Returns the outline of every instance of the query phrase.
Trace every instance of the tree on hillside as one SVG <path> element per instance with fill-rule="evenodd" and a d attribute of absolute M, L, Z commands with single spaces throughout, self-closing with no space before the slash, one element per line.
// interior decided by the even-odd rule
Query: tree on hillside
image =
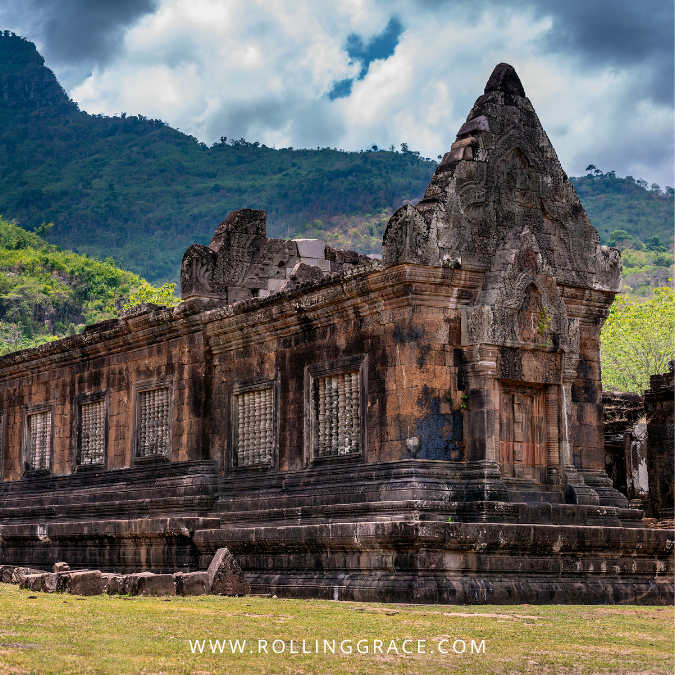
<path fill-rule="evenodd" d="M 632 248 L 636 250 L 642 250 L 642 243 L 635 237 L 631 235 L 625 230 L 615 230 L 610 233 L 607 244 L 610 246 L 618 248 L 622 250 L 626 248 Z"/>
<path fill-rule="evenodd" d="M 667 371 L 669 361 L 675 358 L 675 294 L 670 287 L 656 288 L 653 298 L 643 302 L 632 301 L 619 296 L 613 304 L 601 334 L 601 351 L 603 388 L 607 390 L 632 391 L 642 393 L 649 385 L 649 376 Z"/>

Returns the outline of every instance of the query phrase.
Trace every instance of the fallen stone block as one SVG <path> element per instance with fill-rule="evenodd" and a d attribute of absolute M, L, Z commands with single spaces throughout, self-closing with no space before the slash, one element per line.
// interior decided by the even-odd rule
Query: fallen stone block
<path fill-rule="evenodd" d="M 53 569 L 52 572 L 55 573 L 67 571 L 70 571 L 70 567 L 67 563 L 63 562 L 58 562 L 53 565 Z"/>
<path fill-rule="evenodd" d="M 43 592 L 51 593 L 56 592 L 58 584 L 58 573 L 45 573 L 42 578 L 42 586 L 40 590 Z"/>
<path fill-rule="evenodd" d="M 75 572 L 59 573 L 59 587 L 63 579 L 63 586 L 65 591 L 75 595 L 79 595 L 88 596 L 101 594 L 103 591 L 103 579 L 100 571 L 96 570 L 94 571 L 79 571 Z"/>
<path fill-rule="evenodd" d="M 141 573 L 137 573 L 126 575 L 123 581 L 121 588 L 121 593 L 127 595 L 138 595 L 138 588 L 139 578 L 147 576 L 153 574 L 149 572 L 143 572 Z"/>
<path fill-rule="evenodd" d="M 40 570 L 24 567 L 15 567 L 12 572 L 11 583 L 20 584 L 23 577 L 28 575 L 39 574 L 44 573 Z"/>
<path fill-rule="evenodd" d="M 201 572 L 179 573 L 174 574 L 175 586 L 177 595 L 186 596 L 208 594 L 210 591 L 210 584 L 208 572 L 200 571 Z"/>
<path fill-rule="evenodd" d="M 19 584 L 19 589 L 26 589 L 34 592 L 38 592 L 42 590 L 42 586 L 43 580 L 45 573 L 41 573 L 37 574 L 28 574 L 22 577 Z"/>
<path fill-rule="evenodd" d="M 136 594 L 143 596 L 175 596 L 175 585 L 173 575 L 169 574 L 144 574 L 139 575 L 136 586 Z"/>
<path fill-rule="evenodd" d="M 109 577 L 105 585 L 105 592 L 110 595 L 123 594 L 124 592 L 124 586 L 127 575 L 117 575 L 114 574 L 110 575 L 102 575 L 105 577 Z"/>
<path fill-rule="evenodd" d="M 12 574 L 15 566 L 7 565 L 0 565 L 0 582 L 5 583 L 12 583 Z"/>
<path fill-rule="evenodd" d="M 114 573 L 101 573 L 103 584 L 103 593 L 107 593 L 107 590 L 108 586 L 112 579 L 121 576 Z"/>
<path fill-rule="evenodd" d="M 251 590 L 244 574 L 236 561 L 227 548 L 220 548 L 216 553 L 208 569 L 210 592 L 217 595 L 237 596 L 249 594 Z"/>

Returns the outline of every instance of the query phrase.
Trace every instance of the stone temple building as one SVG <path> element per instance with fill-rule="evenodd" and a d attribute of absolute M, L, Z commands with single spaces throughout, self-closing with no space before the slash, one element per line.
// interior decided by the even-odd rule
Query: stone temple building
<path fill-rule="evenodd" d="M 204 568 L 217 548 L 227 546 L 240 563 L 254 592 L 337 599 L 487 603 L 673 603 L 672 532 L 643 528 L 642 512 L 631 508 L 605 472 L 599 337 L 610 306 L 621 285 L 621 254 L 601 244 L 512 66 L 498 65 L 437 169 L 421 202 L 395 211 L 384 234 L 382 262 L 314 242 L 267 239 L 264 211 L 245 209 L 228 214 L 208 246 L 194 245 L 185 253 L 181 271 L 182 302 L 174 308 L 140 305 L 73 337 L 0 358 L 0 420 L 3 481 L 0 485 L 0 562 L 45 567 L 64 559 L 74 568 L 169 571 Z"/>

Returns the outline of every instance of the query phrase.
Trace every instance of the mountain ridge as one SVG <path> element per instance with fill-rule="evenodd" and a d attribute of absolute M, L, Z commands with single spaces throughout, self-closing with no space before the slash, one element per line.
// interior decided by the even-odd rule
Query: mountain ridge
<path fill-rule="evenodd" d="M 45 222 L 55 224 L 46 236 L 50 242 L 90 256 L 114 258 L 117 263 L 154 282 L 177 281 L 182 254 L 191 243 L 207 243 L 217 225 L 231 209 L 264 208 L 268 213 L 268 237 L 318 237 L 335 246 L 373 253 L 381 251 L 381 238 L 389 215 L 402 204 L 420 199 L 437 164 L 402 144 L 401 151 L 372 149 L 355 153 L 332 149 L 276 149 L 242 139 L 222 139 L 210 147 L 156 119 L 122 113 L 112 117 L 84 113 L 67 95 L 32 43 L 5 30 L 0 39 L 0 213 L 30 230 Z M 585 208 L 605 243 L 614 229 L 623 229 L 640 238 L 657 233 L 666 243 L 673 239 L 669 220 L 673 202 L 639 186 L 630 185 L 610 174 L 573 179 Z"/>

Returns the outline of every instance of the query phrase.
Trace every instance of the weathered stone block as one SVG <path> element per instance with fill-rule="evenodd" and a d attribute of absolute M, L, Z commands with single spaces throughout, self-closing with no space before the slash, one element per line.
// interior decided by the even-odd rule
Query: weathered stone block
<path fill-rule="evenodd" d="M 38 592 L 42 590 L 43 579 L 46 575 L 46 573 L 42 573 L 38 574 L 29 574 L 22 577 L 19 584 L 19 588 L 26 589 L 31 591 Z"/>
<path fill-rule="evenodd" d="M 185 596 L 209 594 L 210 590 L 210 582 L 208 572 L 198 571 L 200 572 L 180 573 L 174 574 L 175 585 L 176 589 L 176 594 Z"/>
<path fill-rule="evenodd" d="M 12 574 L 15 566 L 9 565 L 0 565 L 0 582 L 5 583 L 12 583 Z"/>
<path fill-rule="evenodd" d="M 143 596 L 172 596 L 176 594 L 175 589 L 175 585 L 173 575 L 167 574 L 144 574 L 138 576 L 135 594 Z"/>
<path fill-rule="evenodd" d="M 215 554 L 209 566 L 208 571 L 210 590 L 212 594 L 219 595 L 236 596 L 250 594 L 250 587 L 243 572 L 236 561 L 227 548 L 221 548 Z"/>
<path fill-rule="evenodd" d="M 42 579 L 41 591 L 45 592 L 50 593 L 56 592 L 58 585 L 58 573 L 45 573 Z"/>
<path fill-rule="evenodd" d="M 70 570 L 70 566 L 67 563 L 63 562 L 58 562 L 53 565 L 53 567 L 52 571 L 55 573 L 61 572 L 68 571 Z"/>
<path fill-rule="evenodd" d="M 63 584 L 63 590 L 72 594 L 86 596 L 103 594 L 103 579 L 100 571 L 96 570 L 94 571 L 82 571 L 62 573 L 59 574 L 58 585 L 60 588 Z"/>
<path fill-rule="evenodd" d="M 125 581 L 128 575 L 105 575 L 105 581 L 106 583 L 105 588 L 105 592 L 110 595 L 124 594 L 125 590 Z"/>
<path fill-rule="evenodd" d="M 126 595 L 138 595 L 138 586 L 139 578 L 143 576 L 148 576 L 152 574 L 151 572 L 141 572 L 143 573 L 138 573 L 126 575 L 123 579 L 120 586 L 120 593 Z"/>
<path fill-rule="evenodd" d="M 323 259 L 325 255 L 325 242 L 317 239 L 295 239 L 293 240 L 297 247 L 299 256 L 305 258 Z"/>
<path fill-rule="evenodd" d="M 12 571 L 11 583 L 20 584 L 23 578 L 28 575 L 33 574 L 40 574 L 43 572 L 40 570 L 36 570 L 31 568 L 23 567 L 15 567 Z"/>

